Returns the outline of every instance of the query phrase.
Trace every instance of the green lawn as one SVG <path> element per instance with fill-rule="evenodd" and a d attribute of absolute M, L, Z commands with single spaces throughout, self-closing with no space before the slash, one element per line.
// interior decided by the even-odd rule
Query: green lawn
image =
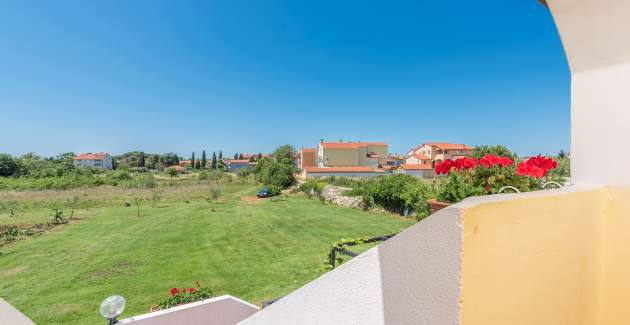
<path fill-rule="evenodd" d="M 232 185 L 225 189 L 220 203 L 210 204 L 203 200 L 167 202 L 158 207 L 142 206 L 142 217 L 136 217 L 135 207 L 111 206 L 77 211 L 86 219 L 61 226 L 42 236 L 21 240 L 0 249 L 0 295 L 39 324 L 62 323 L 83 324 L 104 322 L 98 314 L 98 305 L 108 295 L 121 293 L 127 300 L 127 307 L 122 317 L 148 312 L 150 307 L 165 297 L 171 287 L 188 287 L 198 281 L 214 289 L 216 294 L 229 294 L 256 303 L 286 294 L 319 276 L 319 269 L 331 243 L 343 237 L 371 236 L 391 233 L 410 226 L 413 222 L 392 215 L 376 214 L 324 204 L 299 194 L 276 200 L 245 202 L 240 195 L 252 195 L 255 190 L 251 185 Z M 32 222 L 48 219 L 48 210 L 34 210 L 23 217 Z M 0 217 L 0 224 L 11 222 L 5 214 Z"/>

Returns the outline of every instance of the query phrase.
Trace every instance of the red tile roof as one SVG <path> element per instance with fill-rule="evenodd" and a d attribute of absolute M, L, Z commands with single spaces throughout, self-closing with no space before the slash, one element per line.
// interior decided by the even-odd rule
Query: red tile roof
<path fill-rule="evenodd" d="M 318 148 L 304 148 L 300 150 L 303 152 L 315 153 L 318 152 Z"/>
<path fill-rule="evenodd" d="M 406 170 L 431 170 L 433 169 L 431 164 L 403 164 L 399 166 Z"/>
<path fill-rule="evenodd" d="M 382 169 L 374 169 L 364 166 L 349 166 L 347 167 L 304 167 L 304 171 L 308 173 L 382 173 L 385 171 Z"/>
<path fill-rule="evenodd" d="M 428 145 L 437 147 L 438 149 L 453 150 L 461 149 L 462 150 L 471 150 L 474 148 L 463 144 L 443 143 L 424 143 L 424 145 Z"/>
<path fill-rule="evenodd" d="M 321 142 L 320 145 L 321 147 L 329 149 L 354 149 L 362 147 L 373 146 L 387 146 L 387 144 L 383 142 Z"/>
<path fill-rule="evenodd" d="M 100 160 L 105 159 L 105 158 L 107 154 L 102 152 L 99 152 L 95 153 L 86 153 L 77 155 L 74 159 L 75 160 Z"/>

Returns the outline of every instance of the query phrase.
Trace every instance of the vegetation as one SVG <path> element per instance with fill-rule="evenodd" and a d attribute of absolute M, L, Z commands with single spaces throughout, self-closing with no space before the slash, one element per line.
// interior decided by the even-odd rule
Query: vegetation
<path fill-rule="evenodd" d="M 219 295 L 228 293 L 255 303 L 287 294 L 320 275 L 321 256 L 327 252 L 331 242 L 343 237 L 376 236 L 399 231 L 411 225 L 414 221 L 390 215 L 320 204 L 300 194 L 285 197 L 281 200 L 245 200 L 254 196 L 258 186 L 251 181 L 241 180 L 230 182 L 222 176 L 220 181 L 200 180 L 195 177 L 184 175 L 173 181 L 157 179 L 155 189 L 108 187 L 82 189 L 14 192 L 0 191 L 0 202 L 6 205 L 0 213 L 0 228 L 16 236 L 12 242 L 0 248 L 0 290 L 5 298 L 37 323 L 62 323 L 85 324 L 99 323 L 98 305 L 107 295 L 120 294 L 127 299 L 127 307 L 122 317 L 145 313 L 174 286 L 199 280 Z M 74 205 L 76 220 L 49 228 L 33 228 L 37 225 L 51 223 L 50 206 L 57 206 L 66 215 Z M 205 199 L 212 196 L 213 185 L 220 189 L 220 194 L 213 203 L 215 211 L 210 210 Z M 126 206 L 123 202 L 133 202 L 133 197 L 141 197 L 142 218 L 138 218 L 136 205 Z M 36 232 L 27 240 L 18 240 L 29 227 Z M 160 205 L 153 203 L 150 196 L 160 191 Z M 15 217 L 9 214 L 9 207 L 15 208 Z"/>
<path fill-rule="evenodd" d="M 484 156 L 488 155 L 492 155 L 502 157 L 508 157 L 512 159 L 516 159 L 516 154 L 510 151 L 506 146 L 502 145 L 481 145 L 474 148 L 472 152 L 472 158 L 480 159 Z"/>
<path fill-rule="evenodd" d="M 170 296 L 160 302 L 157 306 L 159 310 L 163 309 L 167 309 L 176 306 L 188 303 L 194 302 L 213 297 L 214 295 L 213 291 L 207 287 L 200 287 L 198 280 L 195 287 L 185 288 L 180 289 L 176 288 L 172 288 L 169 290 Z"/>
<path fill-rule="evenodd" d="M 279 194 L 280 190 L 294 184 L 296 170 L 293 163 L 296 152 L 292 146 L 288 145 L 284 145 L 276 149 L 270 157 L 264 157 L 258 160 L 255 171 L 257 181 L 267 186 L 270 190 L 270 192 Z"/>

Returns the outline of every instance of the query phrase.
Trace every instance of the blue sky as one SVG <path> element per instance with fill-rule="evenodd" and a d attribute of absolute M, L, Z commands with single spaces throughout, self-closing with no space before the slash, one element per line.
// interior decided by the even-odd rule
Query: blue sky
<path fill-rule="evenodd" d="M 107 151 L 115 154 L 138 149 L 148 152 L 175 152 L 187 157 L 191 151 L 265 152 L 287 142 L 298 147 L 316 145 L 319 139 L 336 140 L 387 141 L 392 152 L 403 152 L 419 143 L 431 141 L 465 142 L 472 145 L 502 143 L 521 154 L 552 153 L 568 149 L 570 137 L 570 74 L 557 32 L 548 11 L 535 0 L 437 1 L 276 1 L 18 1 L 0 1 L 0 152 L 19 154 L 33 152 L 48 155 L 64 152 Z"/>

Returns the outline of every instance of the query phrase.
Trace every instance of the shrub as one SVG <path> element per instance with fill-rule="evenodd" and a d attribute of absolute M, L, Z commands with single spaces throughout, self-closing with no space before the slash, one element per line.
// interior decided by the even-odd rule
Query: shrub
<path fill-rule="evenodd" d="M 179 288 L 172 288 L 169 292 L 170 296 L 159 303 L 158 306 L 159 309 L 165 309 L 169 308 L 183 304 L 194 302 L 213 297 L 214 295 L 213 291 L 209 288 L 200 286 L 198 280 L 195 287 L 178 289 Z"/>
<path fill-rule="evenodd" d="M 266 157 L 259 160 L 256 167 L 256 180 L 266 185 L 273 185 L 282 188 L 292 185 L 295 181 L 294 174 L 295 170 L 293 165 L 280 163 L 268 157 Z"/>
<path fill-rule="evenodd" d="M 318 179 L 310 179 L 300 185 L 299 190 L 307 194 L 309 197 L 314 195 L 318 196 L 322 193 L 324 189 L 328 184 L 326 181 Z"/>
<path fill-rule="evenodd" d="M 507 186 L 512 186 L 523 192 L 541 188 L 543 182 L 552 178 L 547 176 L 549 171 L 555 168 L 557 164 L 553 159 L 540 156 L 532 157 L 526 161 L 520 162 L 516 167 L 511 157 L 501 157 L 489 154 L 478 159 L 474 158 L 462 158 L 455 160 L 447 160 L 436 165 L 436 174 L 447 174 L 446 179 L 441 182 L 441 189 L 437 197 L 440 201 L 456 203 L 467 197 L 498 193 L 501 188 Z"/>
<path fill-rule="evenodd" d="M 276 185 L 268 185 L 267 187 L 271 196 L 276 196 L 280 194 L 282 189 L 282 188 Z"/>

